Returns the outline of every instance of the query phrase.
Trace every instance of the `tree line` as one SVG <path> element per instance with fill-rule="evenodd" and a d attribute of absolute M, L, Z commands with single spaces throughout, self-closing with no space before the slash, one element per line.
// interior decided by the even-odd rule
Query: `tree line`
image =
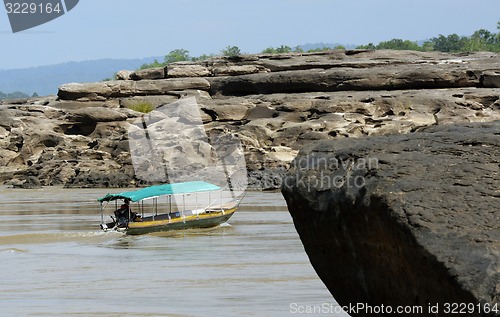
<path fill-rule="evenodd" d="M 156 59 L 151 63 L 144 64 L 139 68 L 141 69 L 157 67 L 163 67 L 170 63 L 184 61 L 194 61 L 205 60 L 215 55 L 210 53 L 210 55 L 204 54 L 200 56 L 196 57 L 190 56 L 189 51 L 185 49 L 175 49 L 165 56 L 163 61 L 161 62 Z M 241 50 L 236 46 L 227 46 L 225 49 L 221 50 L 221 55 L 228 56 L 237 56 L 242 54 Z"/>
<path fill-rule="evenodd" d="M 447 35 L 447 36 L 441 34 L 426 41 L 420 44 L 414 41 L 399 39 L 393 39 L 381 42 L 376 45 L 372 43 L 364 45 L 357 46 L 356 49 L 367 49 L 378 50 L 383 49 L 404 50 L 427 51 L 456 52 L 488 51 L 495 52 L 500 52 L 500 20 L 497 24 L 497 33 L 491 32 L 485 29 L 476 30 L 471 36 L 460 36 L 456 34 Z M 204 60 L 210 57 L 214 56 L 214 54 L 209 55 L 205 54 L 197 57 L 190 56 L 189 51 L 184 49 L 175 49 L 165 56 L 163 61 L 156 60 L 152 63 L 142 65 L 140 69 L 156 67 L 163 67 L 170 63 L 182 61 L 195 61 Z M 269 54 L 292 53 L 292 52 L 301 53 L 305 52 L 299 45 L 293 48 L 287 45 L 282 45 L 277 47 L 269 47 L 261 51 L 262 54 Z M 237 56 L 243 54 L 238 46 L 228 46 L 219 53 L 224 56 Z M 343 45 L 333 47 L 323 47 L 315 49 L 307 50 L 307 52 L 314 52 L 331 50 L 336 49 L 346 49 Z"/>
<path fill-rule="evenodd" d="M 455 52 L 464 52 L 483 51 L 500 52 L 500 20 L 497 24 L 498 33 L 494 33 L 484 29 L 477 30 L 470 36 L 460 36 L 457 34 L 453 34 L 446 36 L 441 34 L 438 36 L 424 42 L 420 45 L 416 42 L 399 39 L 394 39 L 376 44 L 370 43 L 367 45 L 362 45 L 356 48 L 363 49 L 384 49 L 405 50 L 428 51 Z"/>

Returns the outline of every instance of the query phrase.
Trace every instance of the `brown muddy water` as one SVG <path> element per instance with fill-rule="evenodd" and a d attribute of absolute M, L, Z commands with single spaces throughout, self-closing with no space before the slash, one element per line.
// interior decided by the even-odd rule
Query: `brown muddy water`
<path fill-rule="evenodd" d="M 329 311 L 317 309 L 337 304 L 311 267 L 280 193 L 249 193 L 236 213 L 227 224 L 211 229 L 203 229 L 157 235 L 129 236 L 113 232 L 103 233 L 98 228 L 100 221 L 99 206 L 95 199 L 107 193 L 108 189 L 77 189 L 45 188 L 37 190 L 20 190 L 1 187 L 0 192 L 0 316 L 276 316 L 292 316 L 337 315 Z"/>

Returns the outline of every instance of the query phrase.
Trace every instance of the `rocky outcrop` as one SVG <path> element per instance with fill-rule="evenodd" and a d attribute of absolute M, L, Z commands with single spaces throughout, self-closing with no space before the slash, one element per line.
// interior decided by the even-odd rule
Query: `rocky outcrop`
<path fill-rule="evenodd" d="M 423 313 L 407 315 L 445 316 L 445 303 L 469 303 L 477 308 L 467 312 L 468 316 L 495 316 L 495 312 L 478 309 L 492 307 L 500 302 L 500 215 L 498 211 L 500 200 L 500 121 L 490 123 L 447 125 L 424 128 L 412 134 L 322 141 L 304 147 L 291 165 L 282 187 L 294 223 L 314 268 L 339 303 L 344 306 L 366 303 L 372 307 L 405 305 L 423 307 Z M 372 316 L 363 310 L 349 312 L 354 316 Z M 429 307 L 438 304 L 440 308 L 437 314 L 429 313 Z"/>
<path fill-rule="evenodd" d="M 171 64 L 164 68 L 119 73 L 121 80 L 92 83 L 74 83 L 62 85 L 57 96 L 3 103 L 0 108 L 0 181 L 9 182 L 24 179 L 26 175 L 38 178 L 42 185 L 91 186 L 130 186 L 138 183 L 130 157 L 127 130 L 142 114 L 131 109 L 154 109 L 186 97 L 195 97 L 200 108 L 202 121 L 207 132 L 222 131 L 238 135 L 245 148 L 250 184 L 254 188 L 275 189 L 280 187 L 282 177 L 298 150 L 312 141 L 392 134 L 410 133 L 424 126 L 463 122 L 486 122 L 500 119 L 500 90 L 498 83 L 500 71 L 500 55 L 491 53 L 453 54 L 394 51 L 335 51 L 316 53 L 269 55 L 248 55 L 233 57 L 216 57 L 200 62 L 184 62 Z"/>
<path fill-rule="evenodd" d="M 110 98 L 150 95 L 164 95 L 171 91 L 175 91 L 193 89 L 208 90 L 210 86 L 207 80 L 200 78 L 176 79 L 147 80 L 135 81 L 110 81 L 98 83 L 73 83 L 65 84 L 59 87 L 58 96 L 64 100 L 91 101 L 104 101 Z"/>
<path fill-rule="evenodd" d="M 138 176 L 137 164 L 131 156 L 132 132 L 145 134 L 141 127 L 148 123 L 154 133 L 136 147 L 144 154 L 139 164 L 151 181 L 162 180 L 160 171 L 149 163 L 156 160 L 166 164 L 176 152 L 174 159 L 198 169 L 201 159 L 212 159 L 212 152 L 206 141 L 175 143 L 188 132 L 204 134 L 182 124 L 199 121 L 207 135 L 215 139 L 223 135 L 240 139 L 243 145 L 250 189 L 282 189 L 297 229 L 315 269 L 340 304 L 366 303 L 374 306 L 419 305 L 424 309 L 419 315 L 443 315 L 444 303 L 480 303 L 470 315 L 479 315 L 478 308 L 499 301 L 499 185 L 500 55 L 492 53 L 451 54 L 426 52 L 355 50 L 297 54 L 216 57 L 200 62 L 182 62 L 155 69 L 119 72 L 119 80 L 96 83 L 74 83 L 62 85 L 57 96 L 0 103 L 0 182 L 23 188 L 53 185 L 84 187 L 118 187 L 137 186 L 146 181 Z M 189 110 L 181 121 L 175 109 L 170 116 L 160 111 L 164 105 L 194 97 L 201 116 Z M 166 135 L 160 143 L 167 151 L 157 155 L 149 150 L 155 133 Z M 190 177 L 192 169 L 174 169 L 178 175 Z M 429 310 L 430 305 L 441 305 L 438 314 Z M 211 174 L 211 169 L 203 166 L 197 170 Z M 353 315 L 371 315 L 364 312 L 349 312 Z M 219 150 L 230 151 L 223 143 Z"/>

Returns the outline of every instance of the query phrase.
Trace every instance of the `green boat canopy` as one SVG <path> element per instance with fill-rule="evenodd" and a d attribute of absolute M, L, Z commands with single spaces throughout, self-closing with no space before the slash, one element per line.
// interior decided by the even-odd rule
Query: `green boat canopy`
<path fill-rule="evenodd" d="M 195 181 L 189 182 L 167 184 L 157 185 L 133 191 L 125 192 L 114 194 L 108 194 L 103 197 L 98 199 L 99 202 L 112 201 L 119 199 L 127 199 L 133 202 L 136 202 L 145 199 L 164 195 L 181 194 L 191 193 L 220 190 L 220 187 L 210 183 L 202 181 Z"/>

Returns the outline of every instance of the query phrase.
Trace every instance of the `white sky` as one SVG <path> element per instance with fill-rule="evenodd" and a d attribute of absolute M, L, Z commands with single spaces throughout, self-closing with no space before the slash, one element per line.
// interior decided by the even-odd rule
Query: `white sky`
<path fill-rule="evenodd" d="M 495 32 L 497 23 L 500 19 L 500 0 L 291 0 L 128 0 L 80 0 L 79 4 L 70 12 L 57 19 L 32 29 L 15 34 L 11 32 L 5 8 L 0 7 L 0 69 L 18 68 L 104 58 L 138 58 L 165 55 L 173 49 L 182 48 L 189 50 L 192 56 L 217 52 L 229 45 L 237 45 L 243 52 L 256 53 L 270 46 L 288 45 L 292 47 L 302 44 L 322 42 L 329 43 L 358 44 L 376 43 L 394 38 L 424 40 L 442 34 L 470 35 L 475 31 L 482 28 Z"/>

